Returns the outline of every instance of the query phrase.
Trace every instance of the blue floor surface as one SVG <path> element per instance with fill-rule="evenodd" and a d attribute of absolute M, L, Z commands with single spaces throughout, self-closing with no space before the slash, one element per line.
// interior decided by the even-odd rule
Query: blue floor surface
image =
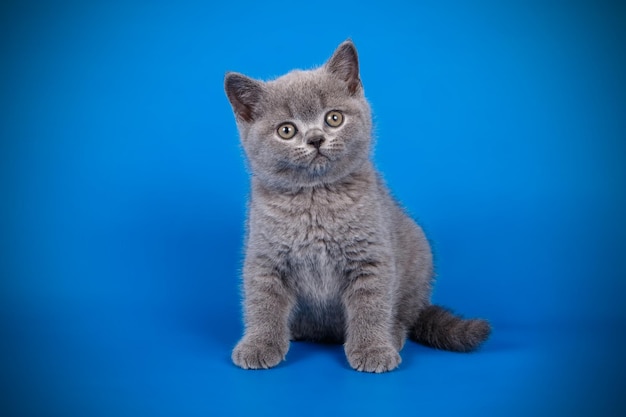
<path fill-rule="evenodd" d="M 619 415 L 626 404 L 622 395 L 624 339 L 616 339 L 614 326 L 526 328 L 496 324 L 492 339 L 479 351 L 468 355 L 434 350 L 409 342 L 402 351 L 403 362 L 398 370 L 382 375 L 359 373 L 349 368 L 341 346 L 293 342 L 286 361 L 271 371 L 243 371 L 230 362 L 230 348 L 238 337 L 238 319 L 217 309 L 182 313 L 160 306 L 68 305 L 53 310 L 5 311 L 2 327 L 3 352 L 9 360 L 4 379 L 2 407 L 7 416 L 165 416 L 258 415 L 265 416 L 374 415 L 384 412 L 407 415 L 456 416 L 554 416 Z"/>

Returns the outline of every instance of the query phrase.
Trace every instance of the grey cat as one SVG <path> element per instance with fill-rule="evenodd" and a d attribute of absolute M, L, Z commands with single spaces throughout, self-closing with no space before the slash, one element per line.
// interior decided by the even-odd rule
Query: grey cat
<path fill-rule="evenodd" d="M 407 336 L 414 341 L 437 348 L 464 352 L 476 349 L 490 335 L 490 324 L 482 319 L 465 320 L 430 302 L 434 276 L 431 250 L 423 231 L 396 203 L 371 162 L 372 126 L 370 107 L 364 96 L 355 46 L 348 40 L 340 45 L 326 64 L 314 70 L 294 71 L 270 82 L 258 81 L 237 73 L 226 73 L 225 89 L 235 115 L 242 145 L 252 174 L 247 226 L 246 253 L 243 272 L 245 334 L 232 353 L 234 364 L 246 369 L 271 368 L 285 359 L 291 339 L 343 343 L 348 362 L 356 370 L 370 372 L 392 371 L 402 361 L 399 354 Z"/>

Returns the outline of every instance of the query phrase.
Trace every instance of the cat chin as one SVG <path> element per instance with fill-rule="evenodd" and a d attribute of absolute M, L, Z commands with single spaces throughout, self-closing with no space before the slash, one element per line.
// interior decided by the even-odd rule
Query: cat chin
<path fill-rule="evenodd" d="M 287 179 L 281 175 L 273 176 L 269 177 L 265 176 L 256 176 L 265 186 L 272 189 L 281 190 L 288 192 L 294 192 L 299 190 L 305 188 L 329 185 L 338 181 L 345 176 L 337 173 L 330 170 L 330 163 L 325 166 L 321 166 L 314 168 L 312 167 L 292 172 Z"/>
<path fill-rule="evenodd" d="M 322 175 L 330 169 L 331 161 L 329 157 L 320 153 L 312 159 L 309 165 L 307 170 L 314 175 Z"/>
<path fill-rule="evenodd" d="M 351 164 L 341 163 L 341 158 L 337 159 L 336 155 L 329 155 L 322 153 L 310 159 L 302 165 L 292 165 L 284 163 L 274 166 L 272 172 L 265 167 L 253 167 L 253 174 L 263 184 L 270 189 L 283 190 L 287 192 L 293 192 L 303 188 L 331 185 L 350 175 L 361 168 L 368 159 L 366 154 L 355 157 Z"/>
<path fill-rule="evenodd" d="M 321 167 L 317 170 L 313 170 L 309 169 L 306 175 L 301 179 L 300 184 L 306 187 L 313 187 L 317 186 L 330 185 L 336 183 L 340 181 L 351 174 L 350 170 L 347 172 L 343 171 L 333 170 L 331 165 L 329 164 L 325 167 Z"/>

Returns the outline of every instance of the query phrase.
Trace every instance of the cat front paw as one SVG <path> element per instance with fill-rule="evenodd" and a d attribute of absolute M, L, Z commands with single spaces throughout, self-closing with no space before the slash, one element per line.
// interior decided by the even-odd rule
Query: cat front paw
<path fill-rule="evenodd" d="M 352 368 L 358 371 L 367 372 L 380 373 L 390 371 L 398 367 L 401 361 L 401 358 L 397 350 L 392 345 L 378 345 L 380 346 L 363 347 L 352 349 L 346 349 L 347 358 Z"/>
<path fill-rule="evenodd" d="M 289 343 L 280 343 L 268 341 L 249 339 L 244 337 L 237 345 L 232 352 L 232 360 L 238 366 L 244 369 L 268 369 L 277 365 L 284 359 L 288 350 Z"/>

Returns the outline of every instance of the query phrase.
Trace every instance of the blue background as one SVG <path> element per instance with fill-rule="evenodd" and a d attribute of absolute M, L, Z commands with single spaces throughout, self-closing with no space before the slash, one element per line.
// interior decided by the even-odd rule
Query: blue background
<path fill-rule="evenodd" d="M 0 275 L 0 416 L 147 416 L 384 414 L 389 415 L 616 415 L 624 412 L 626 291 L 626 12 L 617 2 L 359 2 L 349 0 L 338 2 L 68 2 L 4 1 L 0 7 Z M 230 352 L 242 332 L 238 289 L 248 180 L 232 113 L 223 91 L 223 74 L 230 69 L 263 79 L 322 64 L 348 36 L 355 41 L 361 58 L 361 75 L 375 115 L 377 143 L 374 159 L 396 195 L 425 228 L 435 248 L 439 279 L 433 299 L 465 315 L 490 318 L 495 333 L 481 351 L 468 355 L 436 351 L 409 342 L 399 370 L 379 376 L 350 371 L 340 346 L 293 343 L 285 362 L 272 371 L 242 371 L 230 363 Z"/>

